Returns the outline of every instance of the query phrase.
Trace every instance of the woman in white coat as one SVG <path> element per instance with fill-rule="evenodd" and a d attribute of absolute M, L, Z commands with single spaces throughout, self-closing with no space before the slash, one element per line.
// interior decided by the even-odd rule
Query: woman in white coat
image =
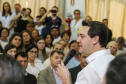
<path fill-rule="evenodd" d="M 9 38 L 14 31 L 14 29 L 12 28 L 14 24 L 13 17 L 14 19 L 14 15 L 12 14 L 10 4 L 7 2 L 6 1 L 3 5 L 3 12 L 0 12 L 0 21 L 2 22 L 2 26 L 9 29 L 10 31 Z"/>
<path fill-rule="evenodd" d="M 34 75 L 35 77 L 36 75 L 36 79 L 38 77 L 38 73 L 42 70 L 44 69 L 43 64 L 42 66 L 41 60 L 37 59 L 38 53 L 39 51 L 37 45 L 33 44 L 31 44 L 27 47 L 26 52 L 28 56 L 28 65 L 26 71 L 29 73 Z"/>
<path fill-rule="evenodd" d="M 78 37 L 77 34 L 79 27 L 83 25 L 82 24 L 83 19 L 81 19 L 80 14 L 80 10 L 75 10 L 74 13 L 75 19 L 71 21 L 70 28 L 71 26 L 71 33 L 70 42 L 73 40 L 77 40 Z"/>

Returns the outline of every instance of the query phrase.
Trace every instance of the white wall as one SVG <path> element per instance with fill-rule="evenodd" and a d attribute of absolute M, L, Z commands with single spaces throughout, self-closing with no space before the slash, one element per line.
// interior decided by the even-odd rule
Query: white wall
<path fill-rule="evenodd" d="M 74 13 L 73 15 L 74 10 L 79 9 L 81 12 L 81 16 L 84 20 L 85 16 L 85 0 L 75 0 L 75 4 L 73 5 L 71 5 L 71 0 L 66 0 L 65 5 L 65 16 L 67 13 L 71 13 L 74 19 Z M 66 19 L 66 16 L 65 17 Z"/>

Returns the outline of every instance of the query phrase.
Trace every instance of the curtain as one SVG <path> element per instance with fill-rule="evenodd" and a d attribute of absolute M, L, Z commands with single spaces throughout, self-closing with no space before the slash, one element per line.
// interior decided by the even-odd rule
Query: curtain
<path fill-rule="evenodd" d="M 14 5 L 18 3 L 19 4 L 20 4 L 22 8 L 26 8 L 26 1 L 28 0 L 1 0 L 0 5 L 0 12 L 1 12 L 3 8 L 3 4 L 4 2 L 8 2 L 9 3 L 11 7 L 11 11 L 15 10 L 14 9 Z"/>
<path fill-rule="evenodd" d="M 109 28 L 111 29 L 113 33 L 113 37 L 115 38 L 119 38 L 117 37 L 122 36 L 126 39 L 125 34 L 126 36 L 126 28 L 125 30 L 126 26 L 126 0 L 85 0 L 86 2 L 85 9 L 86 7 L 86 16 L 88 16 L 88 15 L 92 17 L 92 19 L 98 21 L 102 21 L 102 19 L 107 18 L 108 18 L 109 22 L 108 23 Z"/>
<path fill-rule="evenodd" d="M 39 16 L 39 9 L 40 7 L 44 7 L 48 10 L 47 11 L 51 9 L 53 6 L 57 6 L 57 0 L 28 0 L 28 7 L 32 9 L 32 11 L 31 16 L 35 18 L 38 14 Z"/>

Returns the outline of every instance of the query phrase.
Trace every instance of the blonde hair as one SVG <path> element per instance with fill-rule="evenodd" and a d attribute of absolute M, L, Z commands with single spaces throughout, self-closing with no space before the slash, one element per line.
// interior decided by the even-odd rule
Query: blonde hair
<path fill-rule="evenodd" d="M 117 56 L 118 45 L 117 44 L 115 41 L 111 41 L 107 44 L 106 49 L 107 47 L 107 50 L 110 45 L 111 44 L 115 44 L 116 46 L 116 53 L 115 51 L 114 56 Z"/>
<path fill-rule="evenodd" d="M 57 42 L 53 45 L 53 49 L 57 43 L 58 44 L 62 45 L 63 52 L 64 50 L 64 45 L 59 42 Z"/>

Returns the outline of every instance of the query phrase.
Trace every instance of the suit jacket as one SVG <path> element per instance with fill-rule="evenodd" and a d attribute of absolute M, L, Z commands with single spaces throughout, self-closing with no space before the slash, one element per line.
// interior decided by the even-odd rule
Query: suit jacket
<path fill-rule="evenodd" d="M 37 84 L 56 84 L 56 81 L 52 70 L 50 66 L 49 66 L 43 70 L 39 72 L 38 77 Z"/>

